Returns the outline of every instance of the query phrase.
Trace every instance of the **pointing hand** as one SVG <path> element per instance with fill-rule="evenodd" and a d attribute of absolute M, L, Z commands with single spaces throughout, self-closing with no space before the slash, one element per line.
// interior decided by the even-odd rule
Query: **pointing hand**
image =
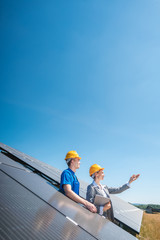
<path fill-rule="evenodd" d="M 141 175 L 139 174 L 135 175 L 132 175 L 129 180 L 129 184 L 130 184 L 134 181 L 138 179 L 137 178 Z"/>

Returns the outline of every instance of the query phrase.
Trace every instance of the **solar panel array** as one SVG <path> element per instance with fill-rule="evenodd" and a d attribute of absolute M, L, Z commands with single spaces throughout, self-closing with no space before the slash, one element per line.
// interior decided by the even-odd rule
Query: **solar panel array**
<path fill-rule="evenodd" d="M 62 214 L 46 203 L 41 199 L 33 193 L 24 187 L 2 171 L 0 171 L 0 190 L 2 194 L 0 200 L 1 209 L 0 220 L 0 226 L 1 224 L 0 233 L 0 239 L 8 240 L 9 239 L 37 239 L 43 240 L 50 239 L 80 239 L 86 239 L 91 240 L 95 238 L 85 231 L 79 227 L 74 224 L 69 220 Z"/>
<path fill-rule="evenodd" d="M 106 219 L 105 219 L 97 214 L 93 214 L 86 209 L 71 200 L 59 192 L 45 179 L 31 171 L 2 153 L 0 153 L 0 168 L 1 178 L 0 183 L 1 193 L 0 204 L 2 212 L 0 222 L 1 225 L 0 230 L 0 239 L 26 239 L 25 236 L 31 236 L 27 239 L 104 239 L 115 240 L 119 239 L 128 240 L 136 239 L 136 238 L 114 224 Z M 50 177 L 52 176 L 53 180 L 59 181 L 60 171 L 48 166 L 47 165 L 3 144 L 0 144 L 0 148 L 19 158 L 22 162 L 26 163 Z M 16 221 L 12 221 L 14 215 Z M 48 170 L 50 174 L 46 174 Z"/>
<path fill-rule="evenodd" d="M 134 206 L 122 200 L 116 196 L 112 194 L 111 195 L 112 203 L 113 205 L 114 215 L 117 220 L 123 223 L 136 232 L 139 233 L 140 231 L 141 224 L 143 215 L 143 211 L 142 211 Z M 60 183 L 60 179 L 61 171 L 51 166 L 36 159 L 10 147 L 2 143 L 0 143 L 0 147 L 4 150 L 15 156 L 20 159 L 21 159 L 22 162 L 26 163 L 32 167 L 35 168 L 42 173 L 47 176 L 54 180 L 58 183 Z M 80 196 L 84 198 L 86 198 L 86 191 L 88 183 L 85 182 L 79 179 L 80 183 Z"/>

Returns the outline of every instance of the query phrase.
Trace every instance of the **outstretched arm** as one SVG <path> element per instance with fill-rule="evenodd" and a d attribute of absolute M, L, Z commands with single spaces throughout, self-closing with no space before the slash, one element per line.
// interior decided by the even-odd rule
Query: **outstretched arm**
<path fill-rule="evenodd" d="M 132 175 L 129 180 L 128 184 L 124 184 L 123 186 L 116 188 L 108 188 L 109 193 L 113 194 L 117 194 L 122 192 L 128 189 L 129 187 L 130 189 L 130 185 L 133 181 L 137 180 L 137 178 L 141 175 L 139 174 L 135 175 Z"/>
<path fill-rule="evenodd" d="M 131 188 L 127 185 L 129 184 L 125 184 L 117 188 L 110 188 L 104 187 L 107 188 L 110 194 L 117 194 L 122 192 L 128 189 L 129 188 Z"/>

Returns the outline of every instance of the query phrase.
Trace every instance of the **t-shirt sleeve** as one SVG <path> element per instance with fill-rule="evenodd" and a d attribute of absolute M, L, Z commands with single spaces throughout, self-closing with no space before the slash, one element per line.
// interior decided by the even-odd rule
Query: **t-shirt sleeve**
<path fill-rule="evenodd" d="M 71 176 L 68 172 L 64 172 L 62 175 L 61 180 L 62 187 L 65 183 L 66 184 L 72 185 Z"/>

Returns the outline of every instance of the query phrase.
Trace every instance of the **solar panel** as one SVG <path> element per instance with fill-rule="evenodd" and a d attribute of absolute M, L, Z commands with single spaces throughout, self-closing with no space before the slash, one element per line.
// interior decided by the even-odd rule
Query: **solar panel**
<path fill-rule="evenodd" d="M 53 240 L 76 239 L 78 240 L 85 239 L 91 240 L 96 239 L 82 229 L 77 225 L 76 225 L 60 213 L 47 204 L 33 193 L 25 188 L 21 185 L 2 172 L 0 170 L 0 190 L 1 194 L 0 203 L 1 212 L 0 217 L 0 239 L 10 240 L 12 239 L 16 240 L 23 239 L 33 239 L 39 240 L 55 239 Z"/>
<path fill-rule="evenodd" d="M 53 179 L 59 183 L 60 181 L 60 177 L 61 171 L 42 162 L 25 154 L 18 151 L 1 143 L 0 144 L 0 148 L 10 153 L 23 161 L 23 162 L 28 164 L 44 174 L 52 179 Z M 125 206 L 123 203 L 123 209 L 122 207 L 122 203 L 120 207 L 118 203 L 119 201 L 120 203 L 120 199 L 114 196 L 113 198 L 114 210 L 115 217 L 120 221 L 124 223 L 128 226 L 135 230 L 137 232 L 139 232 L 142 218 L 142 214 L 137 213 L 135 210 L 134 215 L 132 218 L 133 212 L 134 211 L 123 211 L 125 210 Z M 81 197 L 86 198 L 86 189 L 88 184 L 81 180 L 79 180 L 80 182 L 80 196 L 83 196 Z M 118 209 L 121 212 L 119 213 L 118 214 Z M 126 204 L 128 210 L 129 210 L 128 207 Z M 133 207 L 134 208 L 137 210 L 137 208 Z"/>
<path fill-rule="evenodd" d="M 18 169 L 5 165 L 1 164 L 0 166 L 1 170 L 9 176 L 26 189 L 32 193 L 37 197 L 49 204 L 57 211 L 72 221 L 89 234 L 93 236 L 97 239 L 106 239 L 106 235 L 108 240 L 117 240 L 117 235 L 119 239 L 128 240 L 137 239 L 131 235 L 111 222 L 103 218 L 97 214 L 92 213 L 80 206 L 59 192 L 48 184 L 47 185 L 47 181 L 36 174 L 23 171 L 23 170 Z"/>
<path fill-rule="evenodd" d="M 60 179 L 61 171 L 53 167 L 38 160 L 32 157 L 20 152 L 20 151 L 14 149 L 2 143 L 0 143 L 0 149 L 1 149 L 9 153 L 18 158 L 23 162 L 26 163 L 32 167 L 43 173 L 45 175 L 53 179 L 58 182 L 60 182 Z"/>
<path fill-rule="evenodd" d="M 112 194 L 111 193 L 111 198 L 113 206 L 114 211 L 114 215 L 116 219 L 117 219 L 121 222 L 126 224 L 126 225 L 131 227 L 133 229 L 138 233 L 140 232 L 141 223 L 143 215 L 143 211 L 139 209 L 131 204 L 127 203 L 121 199 L 119 198 L 118 198 Z"/>
<path fill-rule="evenodd" d="M 14 161 L 0 152 L 0 163 L 3 164 L 18 168 L 25 170 L 27 169 L 24 167 L 19 163 Z"/>

